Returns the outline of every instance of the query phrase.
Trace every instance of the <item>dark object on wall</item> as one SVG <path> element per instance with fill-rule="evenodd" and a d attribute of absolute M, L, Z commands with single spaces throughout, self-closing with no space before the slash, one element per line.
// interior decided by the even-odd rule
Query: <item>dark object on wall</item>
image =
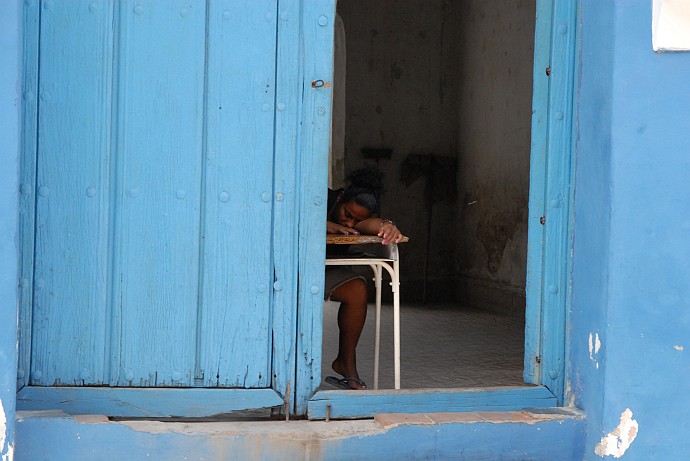
<path fill-rule="evenodd" d="M 433 208 L 433 204 L 445 201 L 454 202 L 457 198 L 457 157 L 429 153 L 427 154 L 410 154 L 406 157 L 401 166 L 401 181 L 408 187 L 421 177 L 425 177 L 424 207 L 427 211 L 427 231 L 425 243 L 424 257 L 422 302 L 426 303 L 426 295 L 429 253 Z"/>

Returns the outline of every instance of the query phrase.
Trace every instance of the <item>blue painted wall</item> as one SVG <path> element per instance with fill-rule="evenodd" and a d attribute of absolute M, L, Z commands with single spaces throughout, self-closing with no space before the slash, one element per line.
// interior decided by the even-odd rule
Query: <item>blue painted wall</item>
<path fill-rule="evenodd" d="M 638 424 L 638 434 L 623 459 L 686 459 L 690 443 L 685 422 L 690 406 L 690 357 L 690 191 L 690 121 L 688 79 L 690 72 L 690 53 L 653 53 L 651 42 L 651 2 L 586 0 L 582 2 L 582 62 L 579 101 L 571 351 L 572 369 L 571 382 L 576 404 L 588 413 L 587 459 L 598 459 L 594 451 L 596 444 L 619 425 L 621 414 L 629 408 Z M 593 335 L 593 349 L 590 358 L 589 335 Z M 598 333 L 601 345 L 597 353 L 596 337 Z"/>
<path fill-rule="evenodd" d="M 4 461 L 11 458 L 15 424 L 14 418 L 17 364 L 17 316 L 18 294 L 17 290 L 18 250 L 17 246 L 18 200 L 18 183 L 20 140 L 20 98 L 21 15 L 21 2 L 17 0 L 9 0 L 0 3 L 0 77 L 0 192 L 0 459 Z"/>

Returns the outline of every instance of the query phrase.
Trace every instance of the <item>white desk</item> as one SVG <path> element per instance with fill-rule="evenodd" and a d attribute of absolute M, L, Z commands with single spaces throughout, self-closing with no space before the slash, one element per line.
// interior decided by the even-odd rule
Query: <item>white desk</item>
<path fill-rule="evenodd" d="M 387 271 L 391 279 L 390 283 L 393 296 L 394 368 L 394 379 L 395 389 L 400 389 L 400 306 L 399 257 L 397 244 L 381 245 L 382 238 L 376 236 L 328 234 L 326 240 L 326 244 L 347 244 L 351 245 L 376 244 L 384 250 L 381 256 L 371 257 L 367 256 L 347 258 L 326 258 L 326 265 L 334 265 L 351 266 L 358 265 L 371 267 L 374 273 L 374 279 L 376 291 L 376 311 L 374 365 L 374 389 L 378 389 L 380 342 L 381 291 L 383 270 Z M 404 237 L 402 242 L 408 242 L 408 238 Z"/>

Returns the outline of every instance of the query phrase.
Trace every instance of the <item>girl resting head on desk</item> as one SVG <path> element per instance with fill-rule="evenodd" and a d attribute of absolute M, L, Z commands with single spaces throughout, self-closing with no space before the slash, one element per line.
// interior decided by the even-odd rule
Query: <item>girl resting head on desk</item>
<path fill-rule="evenodd" d="M 331 367 L 341 378 L 330 376 L 325 381 L 340 388 L 356 390 L 366 389 L 366 385 L 359 377 L 356 364 L 356 348 L 366 319 L 367 309 L 367 282 L 363 275 L 346 266 L 326 266 L 325 299 L 341 303 L 338 313 L 339 339 L 338 354 Z M 382 244 L 399 243 L 404 236 L 393 222 L 378 216 L 379 200 L 382 189 L 382 175 L 377 169 L 363 169 L 352 172 L 347 178 L 349 184 L 346 188 L 336 191 L 329 190 L 328 199 L 327 233 L 350 235 L 377 235 L 383 239 Z M 333 250 L 345 250 L 345 245 L 329 245 L 326 253 L 334 256 Z"/>

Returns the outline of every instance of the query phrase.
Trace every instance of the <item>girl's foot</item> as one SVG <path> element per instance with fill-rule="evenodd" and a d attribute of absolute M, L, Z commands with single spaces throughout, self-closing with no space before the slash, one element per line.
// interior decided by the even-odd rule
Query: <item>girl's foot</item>
<path fill-rule="evenodd" d="M 345 377 L 341 380 L 341 383 L 345 384 L 354 390 L 364 390 L 368 388 L 360 378 L 355 367 L 349 367 L 344 366 L 342 362 L 337 358 L 332 362 L 332 369 L 337 373 Z"/>

